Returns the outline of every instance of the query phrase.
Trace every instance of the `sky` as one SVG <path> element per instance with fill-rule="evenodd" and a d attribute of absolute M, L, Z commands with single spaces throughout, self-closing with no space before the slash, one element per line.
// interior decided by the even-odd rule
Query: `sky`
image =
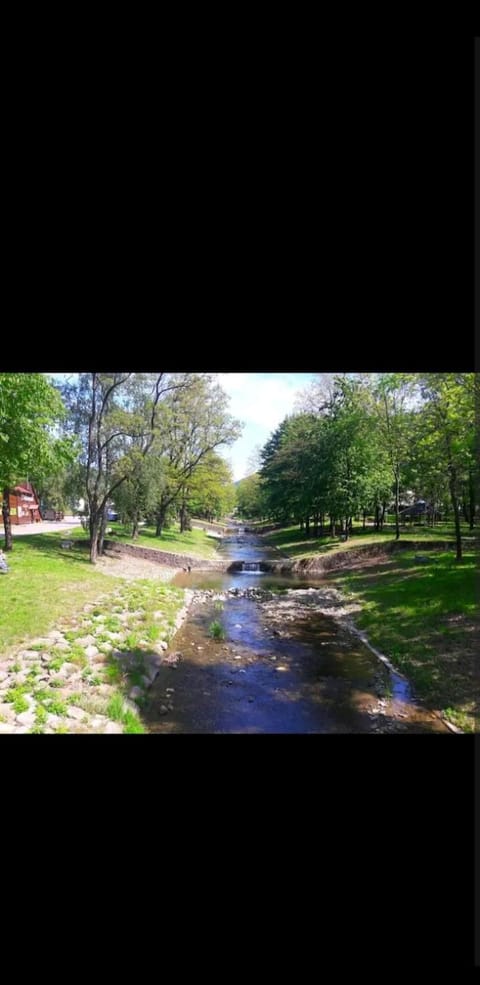
<path fill-rule="evenodd" d="M 216 376 L 223 389 L 230 397 L 230 412 L 244 424 L 242 435 L 231 447 L 222 451 L 223 456 L 229 461 L 232 467 L 235 482 L 251 472 L 246 463 L 257 445 L 263 446 L 271 434 L 289 412 L 293 411 L 297 394 L 302 390 L 315 378 L 315 374 L 297 373 L 224 373 Z"/>
<path fill-rule="evenodd" d="M 234 482 L 241 479 L 251 471 L 247 464 L 249 458 L 257 446 L 263 446 L 271 434 L 289 412 L 293 411 L 297 394 L 306 387 L 315 378 L 315 374 L 299 373 L 255 373 L 232 373 L 214 374 L 225 392 L 230 398 L 230 412 L 244 424 L 242 435 L 231 447 L 218 450 L 232 466 Z M 48 374 L 59 380 L 76 374 Z"/>

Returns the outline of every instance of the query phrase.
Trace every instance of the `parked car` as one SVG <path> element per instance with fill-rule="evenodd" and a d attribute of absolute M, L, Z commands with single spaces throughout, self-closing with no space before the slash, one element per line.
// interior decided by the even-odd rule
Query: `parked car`
<path fill-rule="evenodd" d="M 110 510 L 107 513 L 107 521 L 109 522 L 113 522 L 118 521 L 119 518 L 118 513 Z"/>

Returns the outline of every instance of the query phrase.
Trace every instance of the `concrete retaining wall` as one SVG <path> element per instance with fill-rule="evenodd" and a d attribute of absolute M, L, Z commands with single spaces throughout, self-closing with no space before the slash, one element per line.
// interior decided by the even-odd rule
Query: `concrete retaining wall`
<path fill-rule="evenodd" d="M 183 568 L 190 567 L 193 569 L 201 569 L 224 570 L 225 566 L 221 562 L 211 561 L 197 557 L 171 553 L 160 550 L 125 544 L 109 540 L 105 540 L 105 550 L 112 554 L 124 554 L 147 559 L 166 566 Z"/>

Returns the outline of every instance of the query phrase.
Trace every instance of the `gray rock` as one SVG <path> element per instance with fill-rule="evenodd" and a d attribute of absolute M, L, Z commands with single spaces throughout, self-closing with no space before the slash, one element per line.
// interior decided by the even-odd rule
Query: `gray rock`
<path fill-rule="evenodd" d="M 89 644 L 85 649 L 85 655 L 90 659 L 98 655 L 99 651 L 97 647 L 93 645 Z"/>
<path fill-rule="evenodd" d="M 104 734 L 122 734 L 123 730 L 120 724 L 112 721 L 110 721 L 107 725 L 104 730 Z"/>
<path fill-rule="evenodd" d="M 13 722 L 6 723 L 0 722 L 0 734 L 14 733 L 18 730 Z"/>
<path fill-rule="evenodd" d="M 50 640 L 61 639 L 63 639 L 63 635 L 60 631 L 56 630 L 53 630 L 47 634 L 47 638 Z"/>
<path fill-rule="evenodd" d="M 74 641 L 82 647 L 86 647 L 90 645 L 95 643 L 95 637 L 89 633 L 88 635 L 79 638 Z"/>
<path fill-rule="evenodd" d="M 86 716 L 86 712 L 82 709 L 72 705 L 68 707 L 67 717 L 73 719 L 77 721 L 82 721 L 85 716 Z"/>
<path fill-rule="evenodd" d="M 55 729 L 61 724 L 62 720 L 60 716 L 53 714 L 49 714 L 46 721 L 47 728 Z"/>
<path fill-rule="evenodd" d="M 34 725 L 35 721 L 35 715 L 33 711 L 26 711 L 17 715 L 16 720 L 20 725 L 30 728 Z"/>
<path fill-rule="evenodd" d="M 169 709 L 168 708 L 166 705 L 161 705 L 159 711 L 161 715 L 169 714 L 168 713 Z"/>
<path fill-rule="evenodd" d="M 182 655 L 180 651 L 177 651 L 165 657 L 163 662 L 169 666 L 173 666 L 177 665 L 181 658 L 182 660 Z"/>
<path fill-rule="evenodd" d="M 135 702 L 128 698 L 124 700 L 123 707 L 125 711 L 129 710 L 136 714 L 138 713 L 138 707 Z"/>
<path fill-rule="evenodd" d="M 108 720 L 107 716 L 100 714 L 96 714 L 91 718 L 90 725 L 93 727 L 99 727 L 104 725 Z"/>
<path fill-rule="evenodd" d="M 63 684 L 66 683 L 67 679 L 65 674 L 61 671 L 57 672 L 50 673 L 49 682 L 55 681 Z"/>
<path fill-rule="evenodd" d="M 144 693 L 142 688 L 141 688 L 137 686 L 133 686 L 130 691 L 129 694 L 129 698 L 135 701 L 139 698 L 142 698 Z"/>
<path fill-rule="evenodd" d="M 13 715 L 15 718 L 15 714 L 13 710 L 13 705 L 10 703 L 0 703 L 0 716 L 5 716 L 8 718 Z"/>
<path fill-rule="evenodd" d="M 63 673 L 70 677 L 74 674 L 79 672 L 78 666 L 72 663 L 66 662 L 62 665 L 62 673 Z"/>
<path fill-rule="evenodd" d="M 66 641 L 62 640 L 55 643 L 52 650 L 64 652 L 70 650 L 70 644 Z"/>

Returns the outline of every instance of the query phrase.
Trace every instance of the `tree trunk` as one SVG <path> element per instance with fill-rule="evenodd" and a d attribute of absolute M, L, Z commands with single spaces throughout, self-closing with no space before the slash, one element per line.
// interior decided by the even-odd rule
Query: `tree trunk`
<path fill-rule="evenodd" d="M 165 521 L 166 510 L 162 508 L 156 513 L 156 537 L 161 537 L 162 531 Z"/>
<path fill-rule="evenodd" d="M 456 557 L 457 561 L 462 561 L 462 552 L 461 537 L 460 522 L 456 490 L 456 470 L 454 466 L 450 466 L 449 471 L 449 478 L 450 494 L 454 516 L 456 540 Z"/>
<path fill-rule="evenodd" d="M 100 525 L 98 540 L 98 555 L 103 556 L 104 546 L 105 532 L 107 524 L 107 507 L 106 504 L 101 514 Z"/>
<path fill-rule="evenodd" d="M 10 512 L 9 497 L 9 488 L 4 488 L 3 493 L 3 502 L 2 509 L 5 541 L 4 548 L 5 551 L 11 551 L 13 548 L 13 540 L 12 536 Z"/>
<path fill-rule="evenodd" d="M 302 519 L 300 519 L 300 531 L 303 531 L 304 527 L 304 520 Z"/>
<path fill-rule="evenodd" d="M 187 531 L 189 527 L 189 523 L 187 509 L 185 503 L 182 503 L 180 511 L 180 532 L 183 533 Z"/>
<path fill-rule="evenodd" d="M 367 529 L 366 528 L 366 515 L 367 515 L 365 510 L 363 510 L 363 530 Z"/>
<path fill-rule="evenodd" d="M 309 516 L 305 518 L 305 532 L 307 539 L 310 535 L 310 520 Z"/>
<path fill-rule="evenodd" d="M 385 515 L 386 511 L 386 507 L 387 503 L 383 502 L 382 507 L 382 512 L 380 522 L 380 530 L 383 531 Z"/>
<path fill-rule="evenodd" d="M 330 522 L 330 527 L 331 535 L 335 537 L 336 527 L 336 519 L 335 517 L 331 517 Z"/>
<path fill-rule="evenodd" d="M 318 538 L 319 533 L 318 532 L 319 516 L 317 512 L 315 515 L 314 513 L 314 521 L 313 534 L 314 538 Z"/>
<path fill-rule="evenodd" d="M 400 536 L 399 521 L 399 476 L 398 471 L 395 476 L 395 524 L 396 532 L 395 539 L 398 540 Z"/>
<path fill-rule="evenodd" d="M 137 513 L 134 517 L 132 525 L 132 539 L 137 539 L 139 534 L 139 517 Z"/>
<path fill-rule="evenodd" d="M 90 535 L 90 559 L 91 563 L 95 564 L 97 560 L 98 550 L 98 540 L 100 525 L 98 514 L 91 512 L 89 525 Z"/>
<path fill-rule="evenodd" d="M 470 530 L 474 530 L 475 520 L 475 490 L 474 475 L 473 470 L 470 470 L 469 477 L 469 524 Z"/>

